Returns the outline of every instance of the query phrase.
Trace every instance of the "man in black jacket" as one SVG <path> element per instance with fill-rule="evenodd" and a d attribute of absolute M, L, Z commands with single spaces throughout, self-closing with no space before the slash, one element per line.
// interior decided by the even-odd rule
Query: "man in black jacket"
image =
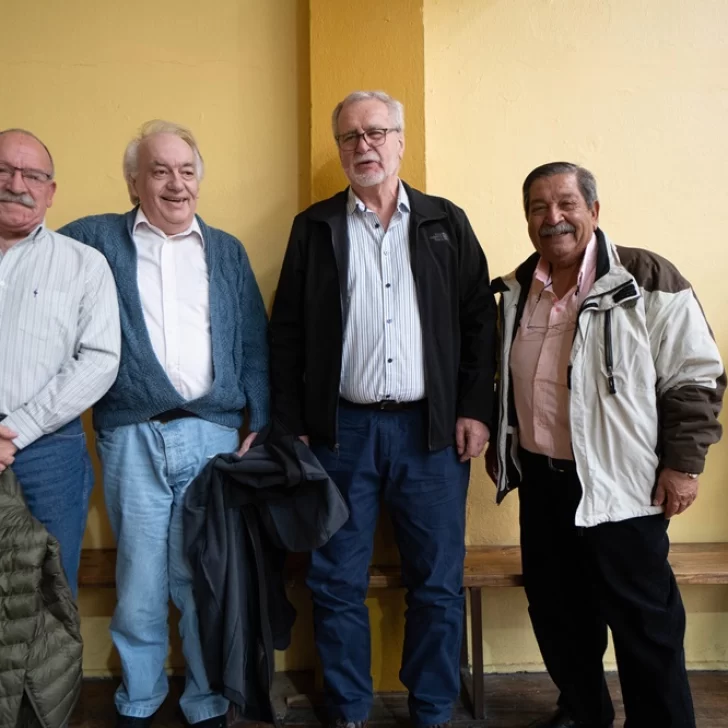
<path fill-rule="evenodd" d="M 461 640 L 465 510 L 470 458 L 479 456 L 486 444 L 493 400 L 495 309 L 485 257 L 464 212 L 450 202 L 415 191 L 397 177 L 404 148 L 403 105 L 382 92 L 354 92 L 335 108 L 331 124 L 350 188 L 299 213 L 294 222 L 274 304 L 270 326 L 273 414 L 309 444 L 344 496 L 351 511 L 349 522 L 322 548 L 314 552 L 308 579 L 314 602 L 315 637 L 322 664 L 331 723 L 358 728 L 366 722 L 372 699 L 369 623 L 365 600 L 380 494 L 390 509 L 400 555 L 408 608 L 401 679 L 410 691 L 410 711 L 415 726 L 447 724 L 459 687 L 458 660 Z"/>

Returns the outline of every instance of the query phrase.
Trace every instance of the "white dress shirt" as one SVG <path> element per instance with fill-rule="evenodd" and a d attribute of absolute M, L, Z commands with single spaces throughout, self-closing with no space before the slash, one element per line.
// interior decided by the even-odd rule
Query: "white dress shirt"
<path fill-rule="evenodd" d="M 140 207 L 133 226 L 133 238 L 137 251 L 137 280 L 145 322 L 154 352 L 176 390 L 189 401 L 200 397 L 211 389 L 213 378 L 209 297 L 209 275 L 204 248 L 205 244 L 198 221 L 194 218 L 189 228 L 181 233 L 169 236 L 149 222 Z"/>
<path fill-rule="evenodd" d="M 396 209 L 386 232 L 374 211 L 369 210 L 350 188 L 347 206 L 347 219 L 349 243 L 349 258 L 347 282 L 348 316 L 344 333 L 340 393 L 343 398 L 356 403 L 372 403 L 387 399 L 398 401 L 415 401 L 425 397 L 425 381 L 421 323 L 415 285 L 410 262 L 409 237 L 410 207 L 406 191 L 400 181 Z"/>
<path fill-rule="evenodd" d="M 102 397 L 114 382 L 118 369 L 121 343 L 117 294 L 113 276 L 104 255 L 92 248 L 40 226 L 25 239 L 16 243 L 4 254 L 0 254 L 0 414 L 1 423 L 19 434 L 12 442 L 21 450 L 43 435 L 52 433 L 78 416 Z"/>

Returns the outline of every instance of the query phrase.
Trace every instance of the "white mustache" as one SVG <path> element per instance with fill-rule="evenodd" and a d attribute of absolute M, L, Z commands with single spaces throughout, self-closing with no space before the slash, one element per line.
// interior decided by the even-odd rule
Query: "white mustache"
<path fill-rule="evenodd" d="M 544 225 L 540 228 L 539 233 L 542 236 L 551 236 L 570 233 L 574 233 L 575 229 L 573 225 L 563 222 L 554 226 Z"/>
<path fill-rule="evenodd" d="M 20 204 L 32 209 L 36 208 L 36 203 L 30 195 L 26 193 L 16 194 L 6 190 L 7 191 L 0 192 L 0 202 L 11 202 Z"/>

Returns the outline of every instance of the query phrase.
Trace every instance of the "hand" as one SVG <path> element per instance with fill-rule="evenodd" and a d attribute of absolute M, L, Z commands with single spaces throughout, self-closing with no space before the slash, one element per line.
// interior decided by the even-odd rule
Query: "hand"
<path fill-rule="evenodd" d="M 258 433 L 256 432 L 251 432 L 243 441 L 239 449 L 236 453 L 237 457 L 242 457 L 250 448 L 252 444 Z"/>
<path fill-rule="evenodd" d="M 18 433 L 5 426 L 0 425 L 0 473 L 14 463 L 14 456 L 17 451 L 17 448 L 12 441 L 14 438 L 18 437 Z"/>
<path fill-rule="evenodd" d="M 497 484 L 498 476 L 497 443 L 494 442 L 489 444 L 485 454 L 485 465 L 486 471 L 490 478 Z"/>
<path fill-rule="evenodd" d="M 477 457 L 482 454 L 484 448 L 490 437 L 490 432 L 488 427 L 483 423 L 478 420 L 462 417 L 458 417 L 456 424 L 456 441 L 458 454 L 460 457 L 460 462 L 465 462 L 471 458 Z"/>
<path fill-rule="evenodd" d="M 310 447 L 309 438 L 308 436 L 304 435 L 300 435 L 299 438 L 307 447 Z"/>
<path fill-rule="evenodd" d="M 653 503 L 657 506 L 664 505 L 666 519 L 681 514 L 690 507 L 697 497 L 698 485 L 698 479 L 689 478 L 687 474 L 666 467 L 660 473 Z"/>

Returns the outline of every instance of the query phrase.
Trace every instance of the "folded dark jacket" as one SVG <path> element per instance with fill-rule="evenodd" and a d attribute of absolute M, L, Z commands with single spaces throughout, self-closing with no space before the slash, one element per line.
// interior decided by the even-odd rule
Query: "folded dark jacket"
<path fill-rule="evenodd" d="M 242 459 L 230 453 L 214 457 L 186 492 L 184 507 L 184 547 L 191 565 L 204 661 L 211 687 L 239 706 L 246 720 L 275 721 L 270 697 L 274 670 L 274 649 L 286 649 L 296 614 L 285 593 L 284 567 L 286 551 L 305 552 L 321 547 L 348 519 L 349 511 L 340 492 L 308 447 L 277 423 L 264 428 Z"/>

